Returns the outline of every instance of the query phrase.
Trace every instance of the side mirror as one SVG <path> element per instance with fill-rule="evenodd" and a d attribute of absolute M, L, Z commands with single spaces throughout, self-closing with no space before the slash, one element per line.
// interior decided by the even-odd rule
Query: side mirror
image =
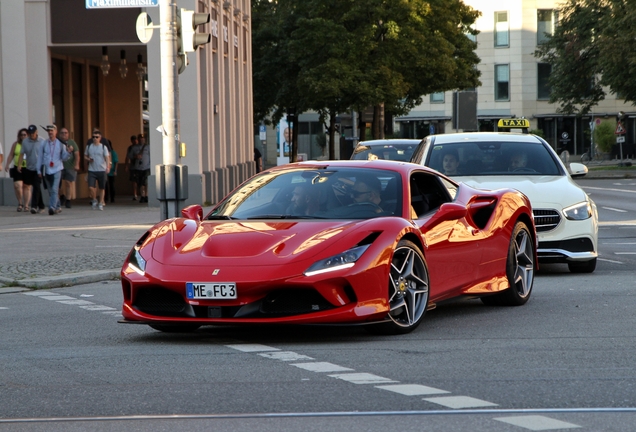
<path fill-rule="evenodd" d="M 435 216 L 439 221 L 444 221 L 457 220 L 462 218 L 467 215 L 467 208 L 461 204 L 453 203 L 443 203 L 440 207 Z"/>
<path fill-rule="evenodd" d="M 183 218 L 194 220 L 200 222 L 203 218 L 203 210 L 201 205 L 195 204 L 196 205 L 191 205 L 181 210 L 181 214 Z"/>
<path fill-rule="evenodd" d="M 573 163 L 575 162 L 571 163 L 570 162 L 569 169 L 571 177 L 575 178 L 576 177 L 581 177 L 585 176 L 588 172 L 588 168 L 584 164 L 578 163 Z"/>

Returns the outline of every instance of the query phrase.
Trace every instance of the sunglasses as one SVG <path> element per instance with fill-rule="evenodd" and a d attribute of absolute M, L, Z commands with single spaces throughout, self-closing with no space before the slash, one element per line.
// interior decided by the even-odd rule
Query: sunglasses
<path fill-rule="evenodd" d="M 92 138 L 100 138 L 100 136 L 98 135 L 93 135 Z"/>

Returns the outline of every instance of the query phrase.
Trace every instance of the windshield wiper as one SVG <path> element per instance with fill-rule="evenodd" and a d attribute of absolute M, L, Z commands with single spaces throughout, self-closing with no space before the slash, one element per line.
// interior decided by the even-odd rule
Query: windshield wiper
<path fill-rule="evenodd" d="M 237 218 L 225 215 L 211 215 L 207 217 L 206 220 L 236 220 Z"/>
<path fill-rule="evenodd" d="M 259 219 L 325 219 L 324 217 L 307 215 L 301 215 L 281 214 L 268 214 L 264 215 L 252 216 L 247 218 L 248 220 Z"/>

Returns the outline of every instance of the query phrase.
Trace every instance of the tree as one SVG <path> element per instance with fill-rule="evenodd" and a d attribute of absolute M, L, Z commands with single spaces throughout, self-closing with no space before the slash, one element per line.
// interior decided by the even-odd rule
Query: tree
<path fill-rule="evenodd" d="M 310 108 L 331 119 L 328 129 L 330 134 L 330 158 L 334 157 L 333 145 L 336 115 L 352 109 L 359 111 L 374 105 L 376 121 L 383 117 L 385 108 L 396 114 L 404 114 L 421 102 L 422 95 L 454 89 L 479 86 L 477 65 L 479 59 L 474 52 L 476 45 L 467 37 L 467 33 L 477 33 L 470 28 L 480 13 L 458 0 L 274 0 L 253 0 L 253 35 L 255 120 L 270 114 L 275 122 L 289 106 L 299 112 Z M 383 127 L 374 120 L 374 136 L 383 135 Z"/>
<path fill-rule="evenodd" d="M 636 19 L 636 11 L 631 0 L 569 0 L 558 10 L 559 22 L 551 38 L 536 50 L 535 56 L 542 61 L 550 64 L 552 69 L 549 81 L 551 88 L 550 103 L 559 103 L 559 112 L 585 114 L 595 105 L 606 97 L 607 88 L 612 93 L 620 94 L 626 101 L 636 102 L 636 28 L 633 24 Z"/>

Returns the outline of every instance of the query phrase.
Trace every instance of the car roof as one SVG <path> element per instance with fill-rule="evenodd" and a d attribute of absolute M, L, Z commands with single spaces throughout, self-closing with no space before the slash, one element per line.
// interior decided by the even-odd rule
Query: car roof
<path fill-rule="evenodd" d="M 419 139 L 379 139 L 377 140 L 359 141 L 358 145 L 367 146 L 386 145 L 403 144 L 407 144 L 416 145 L 418 144 L 423 140 Z"/>
<path fill-rule="evenodd" d="M 437 144 L 464 142 L 490 142 L 495 141 L 504 142 L 508 141 L 523 142 L 531 142 L 536 143 L 541 141 L 536 135 L 530 134 L 506 132 L 467 132 L 463 133 L 452 133 L 428 136 Z"/>

